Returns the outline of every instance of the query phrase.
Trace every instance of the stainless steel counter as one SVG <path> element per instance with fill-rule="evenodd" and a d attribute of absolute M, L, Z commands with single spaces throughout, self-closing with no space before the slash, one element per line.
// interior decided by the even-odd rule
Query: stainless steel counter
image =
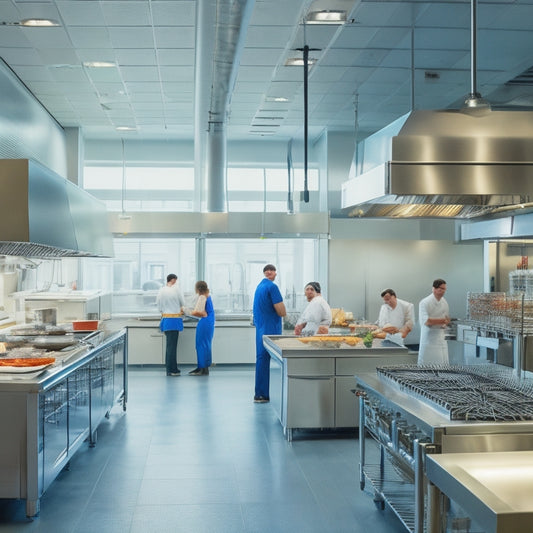
<path fill-rule="evenodd" d="M 270 400 L 278 415 L 287 439 L 291 441 L 294 429 L 317 428 L 327 429 L 348 428 L 357 428 L 359 424 L 359 414 L 356 400 L 352 392 L 355 385 L 355 374 L 374 371 L 377 366 L 389 364 L 407 364 L 416 362 L 417 354 L 409 352 L 406 348 L 375 338 L 372 348 L 366 348 L 362 343 L 355 346 L 342 343 L 337 347 L 304 344 L 293 335 L 263 336 L 264 345 L 271 356 Z"/>
<path fill-rule="evenodd" d="M 361 426 L 367 431 L 360 431 L 360 476 L 361 488 L 365 488 L 365 481 L 370 481 L 375 493 L 374 500 L 389 504 L 409 531 L 417 533 L 440 533 L 445 512 L 433 486 L 427 487 L 425 472 L 427 465 L 433 460 L 437 465 L 440 457 L 448 457 L 445 465 L 455 472 L 463 471 L 466 480 L 468 476 L 468 470 L 461 461 L 462 456 L 485 456 L 509 453 L 527 453 L 533 449 L 533 420 L 504 421 L 500 420 L 453 420 L 445 409 L 410 389 L 395 382 L 381 374 L 367 373 L 356 376 L 360 405 Z M 366 451 L 367 446 L 372 447 L 373 442 L 381 453 L 381 463 L 377 464 Z M 468 519 L 463 510 L 453 515 L 452 520 Z M 444 483 L 442 491 L 455 498 L 455 492 L 446 493 L 450 486 Z M 469 500 L 457 495 L 458 507 Z M 476 514 L 482 504 L 470 502 Z M 453 466 L 455 458 L 459 459 L 458 467 Z M 502 389 L 501 396 L 505 397 L 506 391 Z M 442 482 L 443 477 L 437 477 L 437 481 Z M 482 529 L 487 533 L 494 530 Z"/>
<path fill-rule="evenodd" d="M 55 364 L 41 374 L 29 378 L 4 376 L 0 381 L 0 426 L 3 430 L 0 446 L 0 498 L 26 499 L 26 514 L 30 517 L 39 513 L 40 497 L 82 445 L 88 441 L 90 446 L 95 445 L 97 428 L 115 404 L 120 404 L 125 411 L 127 396 L 127 364 L 126 331 L 122 330 L 108 334 L 101 344 L 95 347 L 82 344 L 62 362 L 60 354 Z M 61 352 L 49 352 L 54 356 Z"/>
<path fill-rule="evenodd" d="M 429 480 L 451 499 L 456 501 L 475 522 L 480 525 L 485 533 L 530 533 L 533 528 L 533 500 L 531 496 L 533 492 L 533 451 L 510 452 L 473 454 L 465 453 L 434 455 L 426 455 L 426 473 Z M 429 524 L 428 531 L 432 530 L 433 526 Z M 442 501 L 439 497 L 436 501 Z"/>

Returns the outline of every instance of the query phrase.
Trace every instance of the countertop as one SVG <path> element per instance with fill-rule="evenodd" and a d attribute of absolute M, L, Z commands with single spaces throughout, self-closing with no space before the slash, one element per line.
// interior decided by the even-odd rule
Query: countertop
<path fill-rule="evenodd" d="M 374 357 L 377 355 L 400 353 L 398 354 L 408 354 L 408 349 L 385 340 L 375 339 L 371 348 L 366 348 L 362 342 L 354 346 L 349 345 L 345 343 L 335 343 L 331 346 L 314 343 L 315 344 L 301 342 L 298 336 L 282 335 L 270 335 L 263 337 L 264 344 L 267 350 L 275 352 L 279 356 L 284 358 L 291 357 L 314 357 L 318 356 L 339 357 Z"/>
<path fill-rule="evenodd" d="M 430 481 L 460 505 L 470 517 L 483 527 L 485 533 L 531 533 L 533 525 L 533 500 L 531 496 L 533 492 L 533 451 L 519 451 L 517 452 L 437 454 L 426 456 L 426 473 Z"/>
<path fill-rule="evenodd" d="M 159 327 L 160 320 L 160 316 L 144 316 L 142 317 L 130 317 L 122 320 L 121 322 L 128 328 L 150 328 Z M 252 326 L 249 319 L 246 320 L 242 319 L 220 319 L 216 318 L 215 323 L 215 327 L 244 327 L 251 328 Z M 195 328 L 199 320 L 191 317 L 185 317 L 183 320 L 184 328 Z"/>
<path fill-rule="evenodd" d="M 76 368 L 83 365 L 93 356 L 93 352 L 106 343 L 125 334 L 125 330 L 119 330 L 115 331 L 104 331 L 92 345 L 90 339 L 86 342 L 82 340 L 79 344 L 76 344 L 59 351 L 50 351 L 45 353 L 42 357 L 53 357 L 56 359 L 54 363 L 41 371 L 34 372 L 0 373 L 0 391 L 5 390 L 13 391 L 18 390 L 29 392 L 36 392 L 49 387 L 59 380 L 67 373 Z"/>

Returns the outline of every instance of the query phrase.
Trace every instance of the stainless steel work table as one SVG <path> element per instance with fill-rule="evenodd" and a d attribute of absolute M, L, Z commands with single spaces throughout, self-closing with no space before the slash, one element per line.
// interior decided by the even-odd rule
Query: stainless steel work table
<path fill-rule="evenodd" d="M 354 376 L 359 373 L 375 371 L 376 367 L 391 364 L 416 364 L 417 353 L 410 352 L 407 348 L 375 338 L 372 348 L 366 348 L 361 342 L 354 347 L 342 342 L 335 348 L 304 344 L 294 335 L 263 336 L 263 343 L 271 357 L 270 402 L 276 410 L 287 439 L 291 441 L 293 429 L 326 429 L 357 428 L 359 424 L 359 415 L 356 401 L 352 391 L 355 386 Z"/>
<path fill-rule="evenodd" d="M 98 346 L 82 342 L 72 350 L 48 353 L 56 358 L 54 365 L 38 375 L 0 375 L 0 426 L 3 430 L 0 446 L 0 498 L 26 499 L 26 516 L 31 517 L 38 514 L 41 496 L 83 443 L 88 440 L 90 445 L 95 445 L 98 425 L 109 413 L 114 404 L 119 402 L 125 411 L 127 396 L 127 367 L 126 330 L 108 333 Z"/>
<path fill-rule="evenodd" d="M 491 453 L 457 453 L 426 456 L 426 474 L 430 482 L 460 506 L 482 529 L 486 533 L 530 533 L 533 528 L 533 500 L 531 496 L 533 492 L 533 451 L 511 451 Z M 440 531 L 436 525 L 428 523 L 428 532 Z M 444 511 L 441 509 L 437 516 Z M 440 497 L 437 501 L 443 501 Z"/>

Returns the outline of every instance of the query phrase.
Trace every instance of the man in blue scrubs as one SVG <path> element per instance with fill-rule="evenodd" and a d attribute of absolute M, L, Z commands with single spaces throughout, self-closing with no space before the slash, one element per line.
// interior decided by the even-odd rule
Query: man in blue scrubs
<path fill-rule="evenodd" d="M 286 316 L 286 309 L 279 288 L 274 282 L 277 274 L 275 265 L 268 264 L 263 268 L 264 278 L 256 288 L 253 304 L 253 317 L 256 328 L 256 359 L 255 390 L 254 403 L 265 403 L 269 401 L 270 356 L 263 344 L 263 335 L 278 335 L 282 333 L 282 317 Z"/>

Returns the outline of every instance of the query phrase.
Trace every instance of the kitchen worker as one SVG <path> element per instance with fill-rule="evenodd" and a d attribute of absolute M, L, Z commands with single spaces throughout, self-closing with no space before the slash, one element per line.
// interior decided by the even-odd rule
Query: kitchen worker
<path fill-rule="evenodd" d="M 309 302 L 297 321 L 294 331 L 294 335 L 301 335 L 308 336 L 316 334 L 327 334 L 329 331 L 329 327 L 332 321 L 332 315 L 330 306 L 322 296 L 320 283 L 316 282 L 309 282 L 304 289 L 307 300 Z"/>
<path fill-rule="evenodd" d="M 215 325 L 215 315 L 214 308 L 207 283 L 202 280 L 196 282 L 195 287 L 195 291 L 198 296 L 194 308 L 186 313 L 200 319 L 196 328 L 195 345 L 197 356 L 197 367 L 193 370 L 188 375 L 199 376 L 209 375 L 209 367 L 212 363 L 212 340 L 214 335 Z"/>
<path fill-rule="evenodd" d="M 412 329 L 414 325 L 414 304 L 398 298 L 394 290 L 389 287 L 381 292 L 381 297 L 384 303 L 381 306 L 377 323 L 378 327 L 387 334 L 386 338 L 396 343 L 403 344 L 403 341 Z"/>
<path fill-rule="evenodd" d="M 419 317 L 421 328 L 418 362 L 419 365 L 436 364 L 449 364 L 447 341 L 445 339 L 445 330 L 450 321 L 448 304 L 444 297 L 447 287 L 446 282 L 442 279 L 437 279 L 433 281 L 432 290 L 431 294 L 419 302 Z"/>
<path fill-rule="evenodd" d="M 167 274 L 167 284 L 160 288 L 156 300 L 156 305 L 161 313 L 160 330 L 165 333 L 166 341 L 166 352 L 165 359 L 167 376 L 180 376 L 180 371 L 177 365 L 177 349 L 179 334 L 183 329 L 183 322 L 182 318 L 183 314 L 184 298 L 177 284 L 177 274 Z"/>
<path fill-rule="evenodd" d="M 270 355 L 263 345 L 263 335 L 278 335 L 282 333 L 282 317 L 286 316 L 286 310 L 280 290 L 274 282 L 277 274 L 276 267 L 268 263 L 263 269 L 264 278 L 257 287 L 254 295 L 253 306 L 253 318 L 256 329 L 256 362 L 254 403 L 265 403 L 269 401 Z"/>

